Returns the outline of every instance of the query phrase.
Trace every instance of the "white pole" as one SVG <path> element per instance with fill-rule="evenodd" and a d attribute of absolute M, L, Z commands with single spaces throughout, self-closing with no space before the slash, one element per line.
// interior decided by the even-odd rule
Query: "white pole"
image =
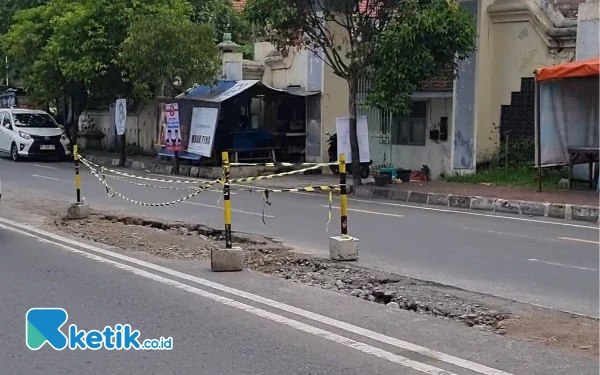
<path fill-rule="evenodd" d="M 8 68 L 9 70 L 8 60 L 8 56 L 5 56 L 5 62 L 6 84 L 7 88 L 9 85 L 9 73 Z"/>

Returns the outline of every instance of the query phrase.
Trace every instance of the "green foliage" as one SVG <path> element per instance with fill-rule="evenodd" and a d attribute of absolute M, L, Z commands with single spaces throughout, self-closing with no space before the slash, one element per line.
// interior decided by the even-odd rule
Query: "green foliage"
<path fill-rule="evenodd" d="M 187 0 L 36 0 L 26 0 L 32 4 L 43 4 L 38 7 L 17 11 L 12 19 L 12 23 L 0 40 L 0 45 L 10 58 L 11 65 L 19 67 L 23 85 L 29 89 L 29 94 L 38 100 L 49 101 L 62 96 L 69 96 L 79 99 L 83 96 L 108 102 L 123 96 L 139 99 L 147 98 L 153 85 L 162 84 L 162 80 L 176 76 L 204 81 L 213 76 L 218 52 L 214 44 L 214 30 L 208 25 L 193 23 L 194 9 Z"/>
<path fill-rule="evenodd" d="M 432 0 L 428 2 L 403 1 L 402 10 L 393 16 L 377 40 L 368 69 L 372 89 L 367 98 L 367 102 L 379 108 L 396 113 L 406 114 L 410 112 L 411 94 L 419 89 L 420 83 L 448 70 L 454 76 L 458 62 L 467 59 L 475 50 L 476 27 L 474 17 L 455 3 L 450 3 L 445 0 Z"/>
<path fill-rule="evenodd" d="M 537 188 L 538 184 L 538 174 L 537 169 L 531 166 L 518 166 L 506 168 L 501 167 L 481 170 L 476 173 L 464 175 L 455 174 L 447 176 L 445 180 L 451 182 L 500 186 L 509 186 L 533 188 Z M 561 179 L 567 178 L 568 172 L 563 168 L 549 168 L 543 170 L 542 181 L 544 189 L 565 189 L 558 184 Z"/>
<path fill-rule="evenodd" d="M 259 28 L 282 50 L 294 46 L 316 51 L 322 50 L 325 56 L 324 61 L 334 69 L 335 74 L 347 80 L 352 88 L 360 77 L 368 76 L 371 82 L 368 102 L 379 108 L 401 113 L 408 110 L 408 99 L 419 87 L 419 83 L 438 74 L 446 68 L 455 73 L 456 63 L 453 59 L 464 60 L 474 51 L 476 34 L 474 17 L 452 0 L 430 0 L 426 1 L 410 0 L 330 0 L 326 2 L 315 2 L 311 0 L 249 0 L 244 11 L 246 18 Z"/>
<path fill-rule="evenodd" d="M 188 0 L 193 7 L 194 11 L 193 21 L 197 23 L 204 23 L 212 25 L 215 31 L 215 39 L 218 43 L 221 41 L 224 33 L 231 33 L 233 41 L 239 44 L 249 41 L 251 37 L 251 29 L 248 23 L 234 8 L 231 0 Z"/>
<path fill-rule="evenodd" d="M 220 66 L 219 59 L 219 52 L 214 42 L 214 29 L 209 24 L 199 24 L 192 22 L 191 18 L 193 9 L 185 0 L 179 0 L 177 6 L 166 6 L 154 9 L 138 15 L 132 25 L 119 53 L 119 60 L 127 74 L 126 78 L 133 83 L 135 97 L 148 98 L 153 94 L 151 88 L 157 84 L 166 83 L 173 95 L 174 91 L 172 84 L 177 76 L 182 80 L 184 85 L 201 84 L 208 83 L 214 80 Z"/>

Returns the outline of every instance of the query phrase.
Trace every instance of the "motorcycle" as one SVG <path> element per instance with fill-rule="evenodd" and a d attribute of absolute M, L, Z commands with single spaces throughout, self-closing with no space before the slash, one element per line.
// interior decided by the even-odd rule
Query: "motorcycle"
<path fill-rule="evenodd" d="M 329 145 L 328 148 L 329 162 L 334 162 L 338 160 L 337 141 L 337 135 L 335 132 L 333 135 L 328 132 L 324 133 L 329 137 L 327 141 Z M 370 173 L 370 168 L 373 162 L 371 159 L 369 162 L 360 162 L 360 177 L 364 179 L 369 177 Z M 333 174 L 338 175 L 339 173 L 339 165 L 330 165 L 330 169 Z M 351 175 L 352 173 L 351 160 L 346 165 L 346 169 L 347 173 Z"/>

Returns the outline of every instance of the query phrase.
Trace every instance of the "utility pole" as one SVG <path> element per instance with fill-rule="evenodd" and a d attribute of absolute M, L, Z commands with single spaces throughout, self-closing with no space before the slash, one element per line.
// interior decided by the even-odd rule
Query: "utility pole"
<path fill-rule="evenodd" d="M 6 82 L 7 89 L 9 86 L 9 69 L 8 56 L 5 56 L 5 70 L 6 78 L 5 76 Z"/>

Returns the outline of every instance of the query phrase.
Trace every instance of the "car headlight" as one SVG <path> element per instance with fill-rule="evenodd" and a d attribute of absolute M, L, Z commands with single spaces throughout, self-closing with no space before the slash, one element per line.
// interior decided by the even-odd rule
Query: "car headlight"
<path fill-rule="evenodd" d="M 31 139 L 31 136 L 27 133 L 19 131 L 19 136 L 24 139 L 28 140 Z"/>

